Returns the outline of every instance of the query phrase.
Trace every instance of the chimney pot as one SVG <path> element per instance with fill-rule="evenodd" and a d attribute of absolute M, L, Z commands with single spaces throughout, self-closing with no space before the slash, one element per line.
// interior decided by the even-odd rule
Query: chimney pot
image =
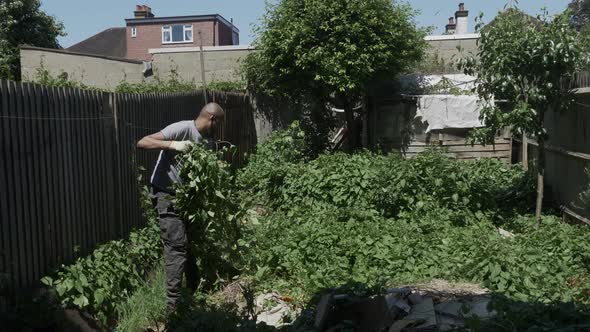
<path fill-rule="evenodd" d="M 459 5 L 459 9 L 455 14 L 455 18 L 456 28 L 455 33 L 460 35 L 463 34 L 467 34 L 468 32 L 469 19 L 468 16 L 469 12 L 465 9 L 464 3 L 460 3 Z"/>
<path fill-rule="evenodd" d="M 150 18 L 154 17 L 154 15 L 151 10 L 151 7 L 150 7 L 146 5 L 136 5 L 136 9 L 134 12 L 135 19 L 136 18 Z"/>

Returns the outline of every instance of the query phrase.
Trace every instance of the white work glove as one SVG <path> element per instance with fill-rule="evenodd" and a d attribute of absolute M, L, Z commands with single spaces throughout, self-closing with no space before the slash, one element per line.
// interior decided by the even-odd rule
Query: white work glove
<path fill-rule="evenodd" d="M 188 150 L 194 143 L 191 141 L 172 141 L 170 144 L 169 148 L 172 150 L 174 150 L 180 152 L 184 152 Z"/>

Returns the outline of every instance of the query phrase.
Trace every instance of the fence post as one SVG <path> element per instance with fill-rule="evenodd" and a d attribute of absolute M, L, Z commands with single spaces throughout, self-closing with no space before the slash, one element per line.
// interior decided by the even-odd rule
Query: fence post
<path fill-rule="evenodd" d="M 524 170 L 528 170 L 528 138 L 525 132 L 522 137 L 522 157 L 523 167 L 526 169 Z"/>

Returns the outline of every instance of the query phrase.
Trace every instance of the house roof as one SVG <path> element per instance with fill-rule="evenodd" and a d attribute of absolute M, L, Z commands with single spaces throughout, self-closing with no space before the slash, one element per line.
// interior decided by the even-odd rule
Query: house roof
<path fill-rule="evenodd" d="M 176 23 L 185 22 L 208 21 L 219 20 L 224 24 L 232 28 L 235 32 L 239 32 L 239 29 L 229 21 L 222 16 L 218 14 L 213 14 L 209 15 L 201 15 L 179 16 L 161 17 L 139 18 L 133 18 L 125 19 L 127 25 L 148 24 L 157 24 Z"/>
<path fill-rule="evenodd" d="M 126 31 L 126 27 L 116 27 L 107 29 L 66 49 L 69 51 L 88 54 L 93 54 L 120 58 L 124 58 L 127 54 Z"/>

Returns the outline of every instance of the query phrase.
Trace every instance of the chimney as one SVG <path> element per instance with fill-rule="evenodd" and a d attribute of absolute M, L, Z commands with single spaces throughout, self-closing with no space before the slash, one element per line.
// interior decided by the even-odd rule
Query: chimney
<path fill-rule="evenodd" d="M 454 21 L 454 17 L 450 17 L 449 19 L 449 23 L 446 25 L 445 34 L 450 35 L 454 34 L 456 30 L 456 25 Z"/>
<path fill-rule="evenodd" d="M 459 9 L 455 14 L 456 25 L 456 29 L 455 34 L 467 34 L 468 32 L 468 12 L 465 8 L 464 3 L 460 3 L 459 5 Z"/>
<path fill-rule="evenodd" d="M 136 5 L 136 8 L 134 12 L 134 17 L 139 19 L 146 18 L 150 18 L 154 17 L 154 15 L 150 7 L 146 5 Z"/>

